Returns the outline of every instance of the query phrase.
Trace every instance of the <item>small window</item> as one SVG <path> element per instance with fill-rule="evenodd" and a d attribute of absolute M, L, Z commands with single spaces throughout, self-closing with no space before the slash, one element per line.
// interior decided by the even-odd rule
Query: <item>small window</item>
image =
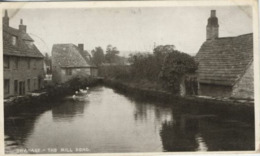
<path fill-rule="evenodd" d="M 25 42 L 28 47 L 28 48 L 33 49 L 33 42 L 31 41 L 25 41 Z"/>
<path fill-rule="evenodd" d="M 27 62 L 27 68 L 30 69 L 31 63 L 30 59 L 28 57 Z"/>
<path fill-rule="evenodd" d="M 5 56 L 4 59 L 4 67 L 5 69 L 9 69 L 10 67 L 10 57 L 9 56 Z"/>
<path fill-rule="evenodd" d="M 14 62 L 15 60 L 15 64 L 14 68 L 17 69 L 18 69 L 19 63 L 19 58 L 17 57 L 15 57 Z"/>
<path fill-rule="evenodd" d="M 33 84 L 35 90 L 36 88 L 37 90 L 37 81 L 35 77 Z"/>
<path fill-rule="evenodd" d="M 36 58 L 34 61 L 33 59 L 33 69 L 36 69 L 37 62 Z"/>
<path fill-rule="evenodd" d="M 66 69 L 66 75 L 72 75 L 72 69 Z"/>
<path fill-rule="evenodd" d="M 4 79 L 4 92 L 5 94 L 9 94 L 10 90 L 10 80 L 8 79 Z"/>
<path fill-rule="evenodd" d="M 18 94 L 18 80 L 14 80 L 14 93 L 17 94 Z"/>
<path fill-rule="evenodd" d="M 16 46 L 17 44 L 17 37 L 16 36 L 12 36 L 12 43 L 11 41 L 12 45 Z"/>
<path fill-rule="evenodd" d="M 27 82 L 27 90 L 30 91 L 31 89 L 30 88 L 31 82 L 30 84 L 30 79 L 28 79 Z"/>

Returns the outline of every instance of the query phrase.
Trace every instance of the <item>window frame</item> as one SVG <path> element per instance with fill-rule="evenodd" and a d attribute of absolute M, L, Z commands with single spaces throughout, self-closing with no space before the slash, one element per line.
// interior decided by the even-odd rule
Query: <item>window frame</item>
<path fill-rule="evenodd" d="M 10 79 L 4 79 L 4 94 L 10 94 Z M 6 91 L 6 89 L 7 89 L 7 90 Z"/>
<path fill-rule="evenodd" d="M 15 57 L 14 60 L 14 65 L 15 63 L 14 69 L 18 69 L 19 67 L 19 57 Z"/>
<path fill-rule="evenodd" d="M 26 62 L 27 60 L 27 69 L 31 69 L 31 62 L 30 58 L 27 58 Z"/>
<path fill-rule="evenodd" d="M 37 65 L 37 59 L 34 59 L 32 60 L 33 64 L 33 69 L 36 69 Z"/>
<path fill-rule="evenodd" d="M 4 56 L 4 69 L 10 69 L 10 56 Z M 7 63 L 7 66 L 6 66 L 6 63 Z M 6 61 L 8 61 L 6 62 Z"/>
<path fill-rule="evenodd" d="M 72 74 L 72 69 L 70 68 L 66 68 L 65 71 L 65 73 L 67 76 L 71 76 Z"/>
<path fill-rule="evenodd" d="M 18 80 L 14 80 L 14 94 L 18 94 L 19 86 Z"/>
<path fill-rule="evenodd" d="M 31 84 L 30 79 L 27 79 L 27 91 L 31 91 Z"/>
<path fill-rule="evenodd" d="M 17 43 L 18 37 L 14 35 L 12 35 L 11 39 L 11 43 L 13 46 L 17 46 Z"/>

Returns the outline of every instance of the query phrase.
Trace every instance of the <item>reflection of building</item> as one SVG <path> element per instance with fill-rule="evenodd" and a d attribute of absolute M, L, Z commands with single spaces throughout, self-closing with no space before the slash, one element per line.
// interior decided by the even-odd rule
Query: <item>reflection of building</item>
<path fill-rule="evenodd" d="M 70 100 L 72 101 L 62 101 L 62 104 L 55 107 L 53 107 L 52 112 L 53 120 L 56 121 L 64 121 L 68 122 L 76 116 L 83 115 L 85 106 L 86 106 L 86 102 L 84 101 L 76 101 Z"/>
<path fill-rule="evenodd" d="M 18 29 L 13 28 L 9 26 L 9 18 L 6 10 L 3 19 L 3 44 L 4 66 L 4 98 L 11 96 L 19 95 L 23 95 L 27 93 L 41 88 L 44 75 L 43 64 L 43 56 L 34 44 L 33 40 L 26 31 L 26 25 L 23 25 L 22 19 Z"/>
<path fill-rule="evenodd" d="M 52 74 L 53 82 L 58 83 L 63 83 L 78 75 L 87 76 L 97 76 L 97 67 L 92 65 L 86 61 L 82 55 L 83 51 L 83 45 L 79 44 L 81 45 L 78 47 L 73 44 L 54 44 L 52 50 Z"/>
<path fill-rule="evenodd" d="M 163 122 L 160 134 L 164 150 L 169 151 L 224 151 L 229 151 L 233 150 L 237 151 L 242 150 L 254 150 L 254 127 L 245 124 L 234 120 L 227 120 L 221 119 L 214 115 L 199 115 L 185 114 L 177 117 L 177 122 Z"/>
<path fill-rule="evenodd" d="M 202 45 L 199 51 L 196 56 L 196 59 L 199 63 L 198 71 L 199 91 L 200 95 L 229 97 L 231 96 L 237 98 L 253 98 L 254 93 L 253 72 L 253 34 L 246 34 L 234 37 L 226 37 L 218 38 L 218 19 L 215 10 L 211 10 L 211 16 L 208 20 L 207 31 L 207 39 Z"/>

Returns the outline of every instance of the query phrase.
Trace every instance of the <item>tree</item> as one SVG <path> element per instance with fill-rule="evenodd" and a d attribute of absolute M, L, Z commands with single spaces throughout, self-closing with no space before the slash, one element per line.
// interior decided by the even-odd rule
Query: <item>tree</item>
<path fill-rule="evenodd" d="M 91 51 L 92 55 L 92 57 L 94 64 L 98 66 L 102 64 L 103 62 L 104 64 L 105 58 L 105 57 L 103 49 L 101 47 L 97 47 Z"/>
<path fill-rule="evenodd" d="M 118 57 L 119 52 L 116 47 L 111 46 L 113 45 L 108 45 L 106 51 L 105 58 L 108 63 L 116 63 L 116 60 Z"/>
<path fill-rule="evenodd" d="M 44 61 L 47 67 L 47 72 L 46 70 L 47 74 L 51 74 L 52 70 L 52 62 L 51 55 L 50 57 L 48 53 L 45 53 Z"/>
<path fill-rule="evenodd" d="M 180 89 L 180 84 L 183 78 L 186 74 L 194 73 L 197 69 L 198 65 L 195 61 L 194 58 L 189 55 L 185 53 L 174 50 L 166 55 L 164 60 L 163 62 L 162 69 L 160 74 L 160 78 L 165 82 L 167 83 L 168 89 L 169 87 L 171 91 L 177 94 L 179 93 Z"/>
<path fill-rule="evenodd" d="M 155 70 L 157 67 L 156 61 L 154 55 L 150 53 L 138 53 L 134 54 L 130 54 L 129 63 L 130 61 L 131 67 L 132 76 L 136 78 L 141 79 L 157 80 L 158 76 L 158 72 Z"/>

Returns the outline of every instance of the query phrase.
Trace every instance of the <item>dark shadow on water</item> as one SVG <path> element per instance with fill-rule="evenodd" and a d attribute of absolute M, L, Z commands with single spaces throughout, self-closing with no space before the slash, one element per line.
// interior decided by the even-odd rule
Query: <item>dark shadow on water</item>
<path fill-rule="evenodd" d="M 231 151 L 250 150 L 254 150 L 254 128 L 250 125 L 236 121 L 221 121 L 217 116 L 211 115 L 189 115 L 181 115 L 179 120 L 176 122 L 163 122 L 162 127 L 160 134 L 162 140 L 163 148 L 167 151 Z"/>
<path fill-rule="evenodd" d="M 54 121 L 57 122 L 63 121 L 64 122 L 68 122 L 73 121 L 73 119 L 77 116 L 83 116 L 85 108 L 88 105 L 89 101 L 85 100 L 80 100 L 66 99 L 59 102 L 63 104 L 61 104 L 57 105 L 52 108 L 52 116 Z"/>
<path fill-rule="evenodd" d="M 224 111 L 225 108 L 217 107 L 214 110 L 214 106 L 196 105 L 191 103 L 187 103 L 175 101 L 162 100 L 155 97 L 147 97 L 134 93 L 128 93 L 118 90 L 113 91 L 124 96 L 134 103 L 136 109 L 134 115 L 135 120 L 139 120 L 143 121 L 147 119 L 148 111 L 150 107 L 154 107 L 156 118 L 162 121 L 160 134 L 164 151 L 230 151 L 255 150 L 255 140 L 254 113 L 242 114 L 238 114 L 240 112 Z M 161 111 L 157 111 L 156 107 L 171 110 L 171 118 L 167 120 L 161 119 Z"/>

